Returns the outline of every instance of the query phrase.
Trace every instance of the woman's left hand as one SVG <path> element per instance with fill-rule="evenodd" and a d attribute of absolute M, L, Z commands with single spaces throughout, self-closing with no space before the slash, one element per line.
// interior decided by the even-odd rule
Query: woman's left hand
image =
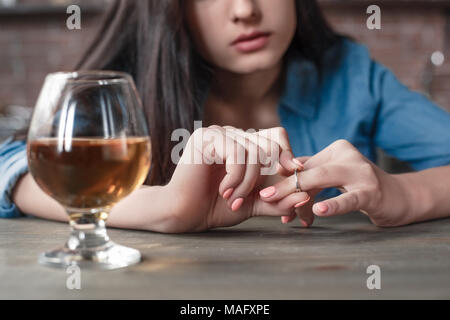
<path fill-rule="evenodd" d="M 360 211 L 367 215 L 376 226 L 395 226 L 408 223 L 407 214 L 408 196 L 401 183 L 397 180 L 395 175 L 391 175 L 379 168 L 364 156 L 350 143 L 344 140 L 338 140 L 304 162 L 304 170 L 297 174 L 301 190 L 313 195 L 326 188 L 336 187 L 343 193 L 339 196 L 319 202 L 300 208 L 297 212 L 302 220 L 312 222 L 314 218 L 313 214 L 323 217 L 339 215 L 354 211 Z M 268 198 L 260 197 L 265 201 L 270 202 L 279 200 L 294 192 L 296 187 L 295 176 L 291 175 L 273 186 L 276 190 L 275 194 Z M 292 221 L 293 217 L 285 218 L 286 223 Z"/>

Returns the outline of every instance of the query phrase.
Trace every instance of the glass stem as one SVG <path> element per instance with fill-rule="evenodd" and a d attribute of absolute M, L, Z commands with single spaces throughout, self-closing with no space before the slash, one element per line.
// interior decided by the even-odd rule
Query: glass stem
<path fill-rule="evenodd" d="M 92 212 L 68 212 L 70 219 L 71 234 L 69 239 L 66 244 L 66 247 L 71 250 L 76 250 L 87 251 L 96 250 L 109 246 L 111 243 L 106 231 L 105 222 L 108 213 L 104 211 Z"/>

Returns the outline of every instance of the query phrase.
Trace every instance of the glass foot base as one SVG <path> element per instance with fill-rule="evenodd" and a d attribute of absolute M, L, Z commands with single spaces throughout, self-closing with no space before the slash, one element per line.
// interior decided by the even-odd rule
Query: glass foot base
<path fill-rule="evenodd" d="M 71 249 L 66 246 L 64 247 L 42 253 L 39 257 L 38 262 L 43 265 L 58 268 L 67 268 L 74 265 L 78 266 L 81 270 L 86 269 L 94 269 L 109 270 L 121 268 L 133 265 L 139 263 L 141 260 L 141 255 L 139 251 L 135 249 L 119 245 L 109 240 L 106 244 L 100 247 Z"/>

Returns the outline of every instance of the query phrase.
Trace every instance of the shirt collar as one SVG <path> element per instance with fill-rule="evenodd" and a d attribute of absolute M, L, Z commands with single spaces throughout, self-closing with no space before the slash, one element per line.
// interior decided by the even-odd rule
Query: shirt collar
<path fill-rule="evenodd" d="M 310 119 L 314 117 L 316 108 L 319 102 L 319 79 L 317 69 L 313 62 L 297 56 L 288 58 L 286 68 L 284 90 L 280 100 L 281 105 L 286 107 L 295 113 L 306 118 Z"/>

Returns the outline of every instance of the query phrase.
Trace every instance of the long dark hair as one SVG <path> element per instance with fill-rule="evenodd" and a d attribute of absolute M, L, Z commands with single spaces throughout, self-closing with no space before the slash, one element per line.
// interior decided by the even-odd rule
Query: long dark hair
<path fill-rule="evenodd" d="M 131 74 L 135 81 L 142 100 L 151 136 L 152 148 L 152 166 L 146 183 L 152 185 L 166 184 L 170 179 L 175 168 L 170 156 L 174 142 L 171 142 L 171 133 L 178 128 L 184 128 L 192 132 L 194 120 L 201 120 L 202 116 L 201 96 L 211 74 L 211 69 L 206 62 L 202 60 L 193 47 L 184 20 L 184 0 L 116 0 L 106 14 L 98 34 L 78 64 L 76 69 L 104 69 L 125 71 Z M 298 20 L 298 31 L 287 53 L 297 53 L 310 60 L 320 67 L 323 54 L 329 47 L 337 42 L 339 35 L 333 31 L 324 18 L 315 0 L 295 0 Z"/>

